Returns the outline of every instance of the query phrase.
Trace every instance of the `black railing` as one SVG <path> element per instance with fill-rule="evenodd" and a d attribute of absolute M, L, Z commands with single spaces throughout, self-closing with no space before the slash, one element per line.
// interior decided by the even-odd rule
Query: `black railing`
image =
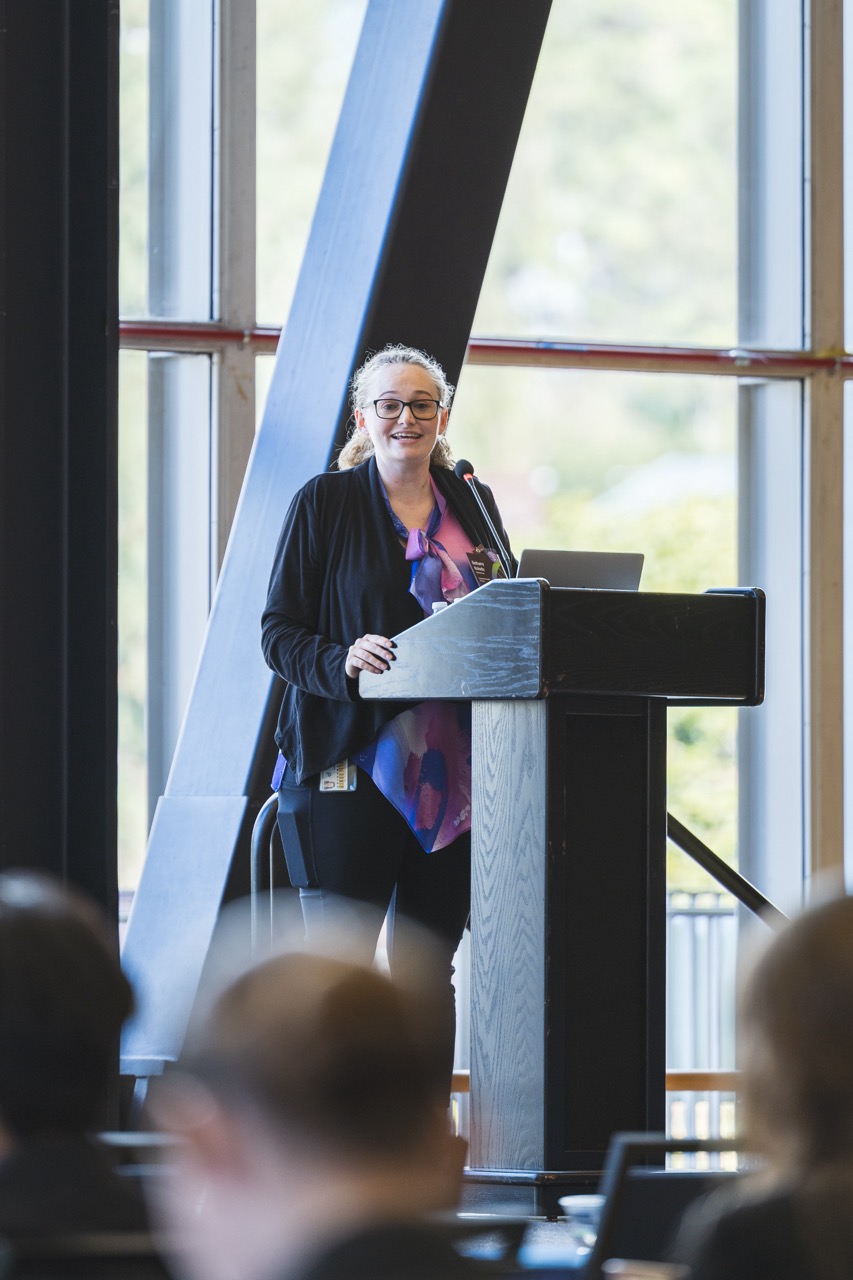
<path fill-rule="evenodd" d="M 270 940 L 274 935 L 273 913 L 274 905 L 274 896 L 272 890 L 274 882 L 274 843 L 276 836 L 277 824 L 276 820 L 278 796 L 275 791 L 263 804 L 253 825 L 250 850 L 250 914 L 251 946 L 252 956 L 256 955 L 257 947 L 259 898 L 260 890 L 260 860 L 265 847 L 268 851 L 269 863 L 269 880 Z"/>
<path fill-rule="evenodd" d="M 667 813 L 667 833 L 670 839 L 718 882 L 728 892 L 773 929 L 781 929 L 789 919 L 755 887 L 707 846 L 692 832 L 672 815 Z"/>

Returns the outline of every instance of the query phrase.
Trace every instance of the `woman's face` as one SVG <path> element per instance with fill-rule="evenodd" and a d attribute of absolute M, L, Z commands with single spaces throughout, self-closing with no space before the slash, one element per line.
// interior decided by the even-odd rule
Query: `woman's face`
<path fill-rule="evenodd" d="M 364 407 L 355 411 L 357 429 L 371 438 L 380 471 L 428 468 L 430 455 L 438 439 L 446 430 L 448 410 L 439 408 L 429 420 L 416 417 L 409 402 L 415 401 L 440 400 L 439 392 L 432 378 L 418 365 L 383 366 L 373 374 L 368 383 Z M 374 405 L 375 400 L 403 401 L 405 406 L 390 418 L 379 416 Z"/>

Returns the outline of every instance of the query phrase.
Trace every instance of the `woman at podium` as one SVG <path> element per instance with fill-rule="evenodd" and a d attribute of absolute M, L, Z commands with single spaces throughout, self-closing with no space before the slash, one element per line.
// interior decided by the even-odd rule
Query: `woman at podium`
<path fill-rule="evenodd" d="M 442 982 L 452 1019 L 452 959 L 469 916 L 471 732 L 469 704 L 431 701 L 414 704 L 359 699 L 359 672 L 384 673 L 395 659 L 393 636 L 491 578 L 498 551 L 466 481 L 455 474 L 446 435 L 453 390 L 438 362 L 413 347 L 390 346 L 370 357 L 354 375 L 351 390 L 354 426 L 334 471 L 316 476 L 296 494 L 285 517 L 274 558 L 261 635 L 265 660 L 286 683 L 276 734 L 280 755 L 273 783 L 279 794 L 279 823 L 290 879 L 299 888 L 307 933 L 320 926 L 331 898 L 366 904 L 379 921 L 390 907 L 388 945 L 392 973 L 395 964 L 393 922 L 398 914 L 430 929 L 442 944 Z M 507 541 L 491 491 L 480 485 L 480 493 L 497 531 Z"/>

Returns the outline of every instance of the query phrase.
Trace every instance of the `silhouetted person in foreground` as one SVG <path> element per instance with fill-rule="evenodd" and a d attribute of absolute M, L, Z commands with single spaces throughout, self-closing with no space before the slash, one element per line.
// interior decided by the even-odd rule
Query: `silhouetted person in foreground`
<path fill-rule="evenodd" d="M 751 973 L 742 997 L 739 1033 L 744 1077 L 742 1103 L 746 1148 L 765 1157 L 766 1169 L 743 1179 L 734 1195 L 720 1192 L 690 1217 L 676 1248 L 679 1259 L 691 1263 L 694 1280 L 836 1280 L 853 1275 L 853 897 L 830 901 L 806 911 L 771 942 Z"/>
<path fill-rule="evenodd" d="M 122 1024 L 133 1008 L 133 995 L 97 913 L 85 900 L 45 877 L 22 872 L 0 873 L 0 1236 L 11 1239 L 99 1232 L 144 1231 L 147 1219 L 142 1198 L 116 1174 L 90 1135 L 103 1124 L 107 1091 Z"/>
<path fill-rule="evenodd" d="M 423 1221 L 429 1211 L 452 1206 L 458 1192 L 459 1167 L 453 1174 L 455 1140 L 448 1135 L 446 1061 L 434 1024 L 445 1013 L 440 1003 L 362 964 L 318 954 L 290 953 L 266 961 L 231 984 L 190 1037 L 178 1069 L 161 1080 L 151 1102 L 154 1124 L 180 1138 L 160 1188 L 162 1224 L 182 1246 L 177 1266 L 195 1280 L 357 1280 L 456 1278 L 480 1273 Z"/>

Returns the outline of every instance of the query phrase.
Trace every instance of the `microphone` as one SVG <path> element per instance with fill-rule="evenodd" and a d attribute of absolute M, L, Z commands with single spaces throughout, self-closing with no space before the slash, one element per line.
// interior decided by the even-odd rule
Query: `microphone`
<path fill-rule="evenodd" d="M 477 504 L 495 543 L 495 547 L 507 578 L 513 578 L 512 561 L 508 551 L 499 535 L 479 492 L 476 483 L 473 464 L 466 459 L 460 459 L 455 464 L 454 471 L 457 477 L 465 481 L 469 488 Z"/>

